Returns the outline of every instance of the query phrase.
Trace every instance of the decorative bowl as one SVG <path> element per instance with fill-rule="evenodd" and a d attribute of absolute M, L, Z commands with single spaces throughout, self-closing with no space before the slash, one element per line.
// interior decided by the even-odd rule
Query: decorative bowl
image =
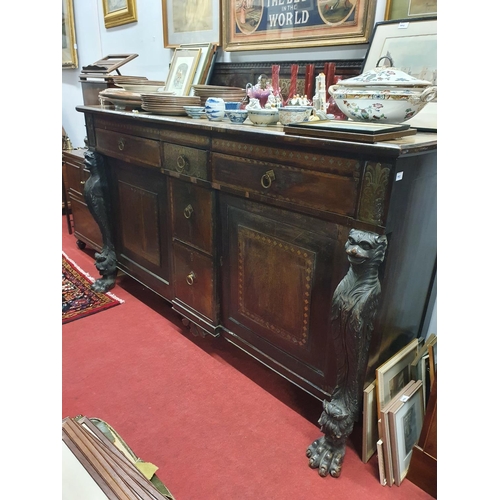
<path fill-rule="evenodd" d="M 397 124 L 405 121 L 413 117 L 423 109 L 427 103 L 433 100 L 437 94 L 437 87 L 426 81 L 415 78 L 393 67 L 382 66 L 367 72 L 359 76 L 338 82 L 338 84 L 330 86 L 328 91 L 341 111 L 354 121 L 362 121 Z"/>
<path fill-rule="evenodd" d="M 278 108 L 264 108 L 256 109 L 247 107 L 248 117 L 254 125 L 264 126 L 271 125 L 278 123 L 279 119 L 279 113 Z"/>
<path fill-rule="evenodd" d="M 184 105 L 183 107 L 187 114 L 192 118 L 200 118 L 205 117 L 205 108 L 206 107 L 202 106 Z"/>
<path fill-rule="evenodd" d="M 303 122 L 308 120 L 311 114 L 313 107 L 311 106 L 286 106 L 278 108 L 279 114 L 279 122 L 283 125 L 287 125 L 293 123 Z"/>
<path fill-rule="evenodd" d="M 227 116 L 232 123 L 241 124 L 245 121 L 248 115 L 248 111 L 246 110 L 237 109 L 233 110 L 227 110 L 226 113 Z"/>
<path fill-rule="evenodd" d="M 225 109 L 226 111 L 233 110 L 238 110 L 240 109 L 240 105 L 241 103 L 237 101 L 232 101 L 234 102 L 225 102 Z"/>

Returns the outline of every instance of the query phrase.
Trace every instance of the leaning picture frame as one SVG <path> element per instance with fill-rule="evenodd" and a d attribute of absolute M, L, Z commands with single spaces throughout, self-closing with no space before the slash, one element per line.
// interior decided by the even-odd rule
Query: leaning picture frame
<path fill-rule="evenodd" d="M 200 49 L 200 58 L 193 78 L 192 85 L 206 84 L 216 57 L 217 45 L 210 42 L 209 43 L 189 44 L 182 44 L 177 48 L 182 49 Z M 194 91 L 191 86 L 190 95 L 194 95 Z"/>
<path fill-rule="evenodd" d="M 62 5 L 62 69 L 73 69 L 78 67 L 78 63 L 76 39 L 73 5 L 73 0 L 63 0 Z"/>
<path fill-rule="evenodd" d="M 220 45 L 220 0 L 204 0 L 202 3 L 195 0 L 162 0 L 162 15 L 164 47 L 169 48 L 175 48 L 182 44 L 201 43 L 212 43 L 216 45 Z"/>
<path fill-rule="evenodd" d="M 103 5 L 104 23 L 106 28 L 110 28 L 127 24 L 138 21 L 137 15 L 136 0 L 102 0 Z"/>
<path fill-rule="evenodd" d="M 266 0 L 221 0 L 222 10 L 222 43 L 224 51 L 237 51 L 300 48 L 360 44 L 368 43 L 374 22 L 376 0 L 358 0 L 354 2 L 331 0 L 272 1 Z"/>
<path fill-rule="evenodd" d="M 389 411 L 389 426 L 391 437 L 391 451 L 393 464 L 394 480 L 396 485 L 399 486 L 405 477 L 408 471 L 414 445 L 417 444 L 422 429 L 424 417 L 424 396 L 422 383 L 419 381 L 413 388 L 411 393 L 406 395 L 405 398 L 399 406 L 394 408 Z"/>
<path fill-rule="evenodd" d="M 365 57 L 362 69 L 362 74 L 375 68 L 382 57 L 389 57 L 395 67 L 416 78 L 428 81 L 433 85 L 437 85 L 437 16 L 423 18 L 385 21 L 376 23 L 370 41 L 369 47 Z M 437 99 L 426 105 L 415 117 L 404 122 L 414 128 L 423 131 L 437 132 Z M 390 64 L 388 59 L 384 59 L 382 64 Z"/>
<path fill-rule="evenodd" d="M 416 337 L 385 362 L 376 369 L 376 389 L 378 417 L 380 418 L 382 409 L 395 397 L 395 395 L 409 383 L 411 379 L 411 363 L 417 354 L 418 346 L 418 340 Z"/>
<path fill-rule="evenodd" d="M 387 0 L 385 14 L 385 20 L 403 19 L 407 18 L 424 17 L 433 15 L 437 15 L 437 0 Z"/>
<path fill-rule="evenodd" d="M 189 49 L 175 48 L 174 52 L 165 84 L 165 91 L 172 92 L 176 95 L 181 96 L 188 96 L 190 92 L 201 54 L 201 47 Z"/>
<path fill-rule="evenodd" d="M 362 462 L 366 464 L 377 450 L 377 442 L 379 438 L 377 426 L 376 384 L 376 381 L 374 381 L 366 387 L 363 392 L 363 421 L 362 444 Z"/>

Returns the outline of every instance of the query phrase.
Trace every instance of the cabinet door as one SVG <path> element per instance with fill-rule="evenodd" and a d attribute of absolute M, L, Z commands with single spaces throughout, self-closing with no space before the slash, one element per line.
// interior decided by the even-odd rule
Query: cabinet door
<path fill-rule="evenodd" d="M 113 196 L 116 200 L 113 204 L 117 211 L 114 218 L 116 229 L 116 248 L 119 265 L 136 277 L 146 285 L 167 299 L 171 299 L 170 282 L 170 268 L 168 246 L 168 218 L 167 177 L 157 170 L 128 164 L 119 160 L 108 159 L 111 170 Z"/>
<path fill-rule="evenodd" d="M 343 242 L 347 236 L 348 229 L 329 223 L 227 195 L 221 195 L 223 269 L 222 323 L 228 334 L 228 338 L 286 377 L 319 397 L 330 394 L 336 381 L 329 336 L 330 303 L 333 291 L 346 270 Z"/>

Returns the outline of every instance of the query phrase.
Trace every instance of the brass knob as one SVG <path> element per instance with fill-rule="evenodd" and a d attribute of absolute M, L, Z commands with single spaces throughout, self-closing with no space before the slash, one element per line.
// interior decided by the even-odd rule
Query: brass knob
<path fill-rule="evenodd" d="M 273 180 L 275 180 L 275 175 L 273 170 L 269 170 L 262 176 L 261 180 L 261 184 L 263 188 L 268 189 L 271 185 Z"/>
<path fill-rule="evenodd" d="M 188 219 L 190 218 L 194 210 L 190 203 L 184 210 L 184 217 Z"/>
<path fill-rule="evenodd" d="M 186 281 L 189 286 L 192 286 L 196 277 L 195 273 L 192 271 L 191 271 L 186 278 Z"/>
<path fill-rule="evenodd" d="M 118 149 L 121 151 L 123 151 L 125 146 L 125 140 L 122 138 L 121 137 L 118 141 Z"/>
<path fill-rule="evenodd" d="M 80 184 L 84 185 L 86 182 L 87 181 L 82 181 L 84 180 L 80 181 Z"/>
<path fill-rule="evenodd" d="M 181 173 L 181 172 L 186 171 L 189 169 L 189 160 L 183 155 L 179 155 L 177 159 L 177 162 L 175 167 L 177 171 Z"/>

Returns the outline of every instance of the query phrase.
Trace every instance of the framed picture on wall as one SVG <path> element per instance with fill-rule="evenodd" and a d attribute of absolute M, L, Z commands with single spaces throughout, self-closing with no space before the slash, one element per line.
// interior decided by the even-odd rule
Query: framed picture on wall
<path fill-rule="evenodd" d="M 222 10 L 222 30 L 223 50 L 228 51 L 235 51 L 313 47 L 354 44 L 367 43 L 373 26 L 376 0 L 302 0 L 298 1 L 288 0 L 273 1 L 267 0 L 221 0 Z"/>
<path fill-rule="evenodd" d="M 62 5 L 62 69 L 73 69 L 78 67 L 78 63 L 76 43 L 76 38 L 74 21 L 73 0 L 63 0 Z"/>
<path fill-rule="evenodd" d="M 435 15 L 437 15 L 437 0 L 387 0 L 385 15 L 385 20 L 403 19 L 407 18 L 424 17 Z"/>
<path fill-rule="evenodd" d="M 103 4 L 104 21 L 106 29 L 130 23 L 138 21 L 137 20 L 136 0 L 102 0 Z"/>
<path fill-rule="evenodd" d="M 163 35 L 164 39 L 164 47 L 168 47 L 175 48 L 182 44 L 201 43 L 212 43 L 216 45 L 220 45 L 220 26 L 219 17 L 220 13 L 219 0 L 162 0 Z"/>

